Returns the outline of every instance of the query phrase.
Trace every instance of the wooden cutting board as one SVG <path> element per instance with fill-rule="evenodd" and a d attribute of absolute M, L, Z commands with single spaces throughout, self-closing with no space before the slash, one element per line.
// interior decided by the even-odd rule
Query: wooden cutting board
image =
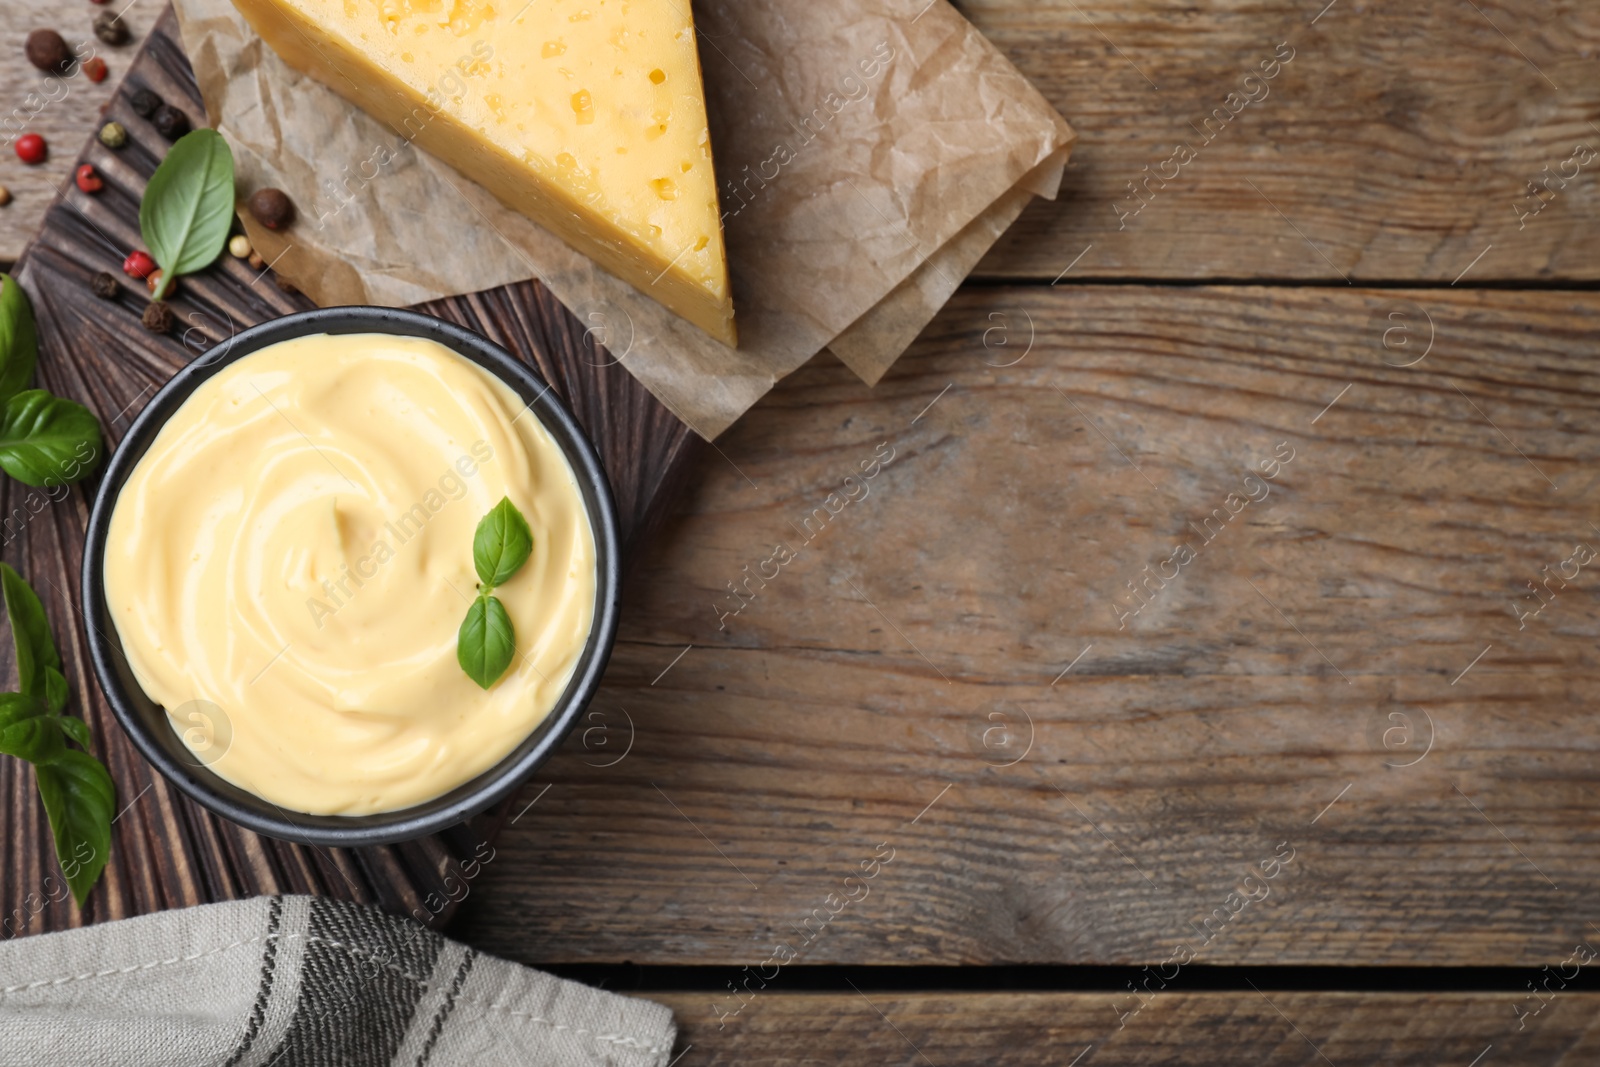
<path fill-rule="evenodd" d="M 97 479 L 90 478 L 57 503 L 11 479 L 0 479 L 1 555 L 31 581 L 41 596 L 62 649 L 76 708 L 94 729 L 94 753 L 106 763 L 116 784 L 119 808 L 109 866 L 81 913 L 64 891 L 31 768 L 14 759 L 0 759 L 0 832 L 7 844 L 0 871 L 0 938 L 257 894 L 310 893 L 367 902 L 438 923 L 452 912 L 450 876 L 499 828 L 509 804 L 442 835 L 396 846 L 351 850 L 306 847 L 265 839 L 222 820 L 180 795 L 137 754 L 116 723 L 88 665 L 78 589 L 84 531 Z M 168 143 L 128 106 L 131 93 L 146 86 L 199 122 L 205 112 L 170 8 L 156 24 L 105 113 L 129 129 L 129 144 L 115 152 L 91 137 L 79 162 L 92 162 L 105 178 L 105 189 L 90 197 L 69 181 L 45 215 L 42 231 L 20 259 L 15 274 L 31 298 L 41 334 L 40 384 L 86 404 L 100 416 L 109 443 L 117 443 L 143 405 L 175 371 L 242 328 L 314 305 L 228 255 L 204 273 L 184 278 L 173 304 L 180 321 L 170 336 L 145 331 L 138 319 L 147 302 L 139 284 L 120 273 L 122 258 L 141 243 L 137 218 L 140 196 Z M 652 532 L 697 451 L 698 439 L 609 356 L 541 285 L 528 282 L 424 304 L 416 309 L 472 328 L 530 364 L 559 394 L 594 440 L 615 492 L 627 560 Z M 90 279 L 104 269 L 124 283 L 120 298 L 104 301 L 91 294 Z M 9 633 L 0 652 L 6 678 L 15 684 Z"/>

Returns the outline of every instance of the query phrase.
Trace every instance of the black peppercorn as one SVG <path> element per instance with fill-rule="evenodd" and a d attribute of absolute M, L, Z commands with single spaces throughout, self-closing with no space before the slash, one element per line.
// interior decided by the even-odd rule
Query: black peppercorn
<path fill-rule="evenodd" d="M 101 271 L 94 276 L 91 283 L 92 290 L 96 296 L 105 299 L 112 299 L 117 296 L 120 288 L 115 277 L 108 272 Z"/>
<path fill-rule="evenodd" d="M 93 29 L 96 37 L 106 44 L 115 46 L 126 43 L 130 36 L 128 27 L 118 14 L 110 11 L 103 11 L 94 18 Z"/>
<path fill-rule="evenodd" d="M 144 310 L 141 321 L 144 327 L 153 333 L 162 334 L 169 333 L 172 328 L 175 316 L 169 304 L 163 301 L 152 301 Z"/>
<path fill-rule="evenodd" d="M 30 33 L 26 40 L 25 49 L 28 61 L 36 68 L 48 73 L 63 74 L 68 70 L 72 61 L 72 57 L 65 41 L 55 30 L 41 29 Z"/>
<path fill-rule="evenodd" d="M 162 105 L 157 109 L 152 118 L 153 125 L 160 134 L 170 141 L 175 141 L 190 132 L 191 126 L 188 117 L 180 110 L 169 105 Z"/>
<path fill-rule="evenodd" d="M 292 224 L 295 214 L 294 205 L 283 191 L 273 188 L 262 188 L 251 194 L 247 203 L 248 208 L 254 218 L 268 229 L 278 230 Z"/>
<path fill-rule="evenodd" d="M 163 104 L 161 97 L 154 92 L 146 88 L 140 88 L 133 93 L 130 101 L 130 105 L 133 111 L 142 118 L 150 118 Z"/>

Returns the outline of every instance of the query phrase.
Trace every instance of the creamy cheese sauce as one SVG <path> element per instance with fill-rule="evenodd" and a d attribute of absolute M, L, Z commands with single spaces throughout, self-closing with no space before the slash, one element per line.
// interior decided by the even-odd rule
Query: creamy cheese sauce
<path fill-rule="evenodd" d="M 119 494 L 108 530 L 104 591 L 132 670 L 146 693 L 163 708 L 196 757 L 225 779 L 292 812 L 351 815 L 397 810 L 437 797 L 495 765 L 543 721 L 563 692 L 592 629 L 597 561 L 593 531 L 572 469 L 533 411 L 500 379 L 433 341 L 378 334 L 312 336 L 278 343 L 241 359 L 203 383 L 167 422 Z M 472 550 L 475 525 L 504 495 L 522 511 L 534 532 L 534 548 L 526 564 L 496 592 L 516 627 L 516 655 L 506 673 L 486 692 L 469 679 L 456 660 L 457 630 L 477 589 Z"/>

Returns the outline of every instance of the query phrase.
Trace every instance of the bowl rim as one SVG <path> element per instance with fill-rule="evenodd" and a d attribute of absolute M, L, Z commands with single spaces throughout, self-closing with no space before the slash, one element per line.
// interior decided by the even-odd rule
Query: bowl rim
<path fill-rule="evenodd" d="M 184 794 L 214 813 L 264 836 L 310 845 L 356 847 L 390 844 L 426 836 L 462 822 L 512 795 L 567 737 L 596 692 L 614 646 L 619 617 L 620 537 L 612 489 L 591 440 L 542 376 L 494 342 L 454 323 L 410 310 L 370 306 L 342 306 L 292 313 L 243 330 L 178 370 L 147 403 L 122 436 L 100 476 L 84 538 L 81 590 L 87 645 L 94 672 L 117 721 L 143 757 Z M 127 670 L 125 655 L 104 594 L 104 558 L 111 516 L 126 480 L 170 418 L 201 384 L 232 364 L 277 342 L 319 334 L 375 333 L 434 340 L 493 374 L 534 409 L 572 470 L 588 509 L 596 550 L 596 603 L 589 637 L 563 693 L 545 717 L 516 748 L 491 767 L 439 797 L 396 811 L 354 816 L 292 813 L 221 778 L 207 767 L 182 760 L 170 745 L 182 745 L 167 713 L 134 683 L 130 694 L 116 666 Z M 170 742 L 155 737 L 139 702 L 154 710 L 171 735 Z"/>

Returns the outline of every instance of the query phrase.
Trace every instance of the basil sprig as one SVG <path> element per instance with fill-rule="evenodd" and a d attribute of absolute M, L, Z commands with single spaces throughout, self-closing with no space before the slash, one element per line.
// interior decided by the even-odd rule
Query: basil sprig
<path fill-rule="evenodd" d="M 533 546 L 533 535 L 525 518 L 508 498 L 504 498 L 480 521 L 475 532 L 473 548 L 474 565 L 479 579 L 479 595 L 472 603 L 458 633 L 458 661 L 465 672 L 483 689 L 488 690 L 506 671 L 515 655 L 515 634 L 512 622 L 503 604 L 491 592 L 511 578 L 530 556 Z"/>
<path fill-rule="evenodd" d="M 0 273 L 0 396 L 8 397 L 22 390 L 31 380 L 37 359 L 37 333 L 30 303 L 25 293 L 8 274 Z"/>
<path fill-rule="evenodd" d="M 205 268 L 220 255 L 231 229 L 235 207 L 233 156 L 224 138 L 212 129 L 197 129 L 177 140 L 150 178 L 140 205 L 139 220 L 143 242 L 161 269 L 163 277 L 151 300 L 161 300 L 178 276 Z"/>
<path fill-rule="evenodd" d="M 69 887 L 80 908 L 107 863 L 116 793 L 106 768 L 88 752 L 68 747 L 69 742 L 87 750 L 91 741 L 90 728 L 82 719 L 63 714 L 70 692 L 43 607 L 34 591 L 11 566 L 0 563 L 0 586 L 12 628 L 21 693 L 0 693 L 0 752 L 33 763 L 39 792 L 51 826 L 57 855 Z"/>
<path fill-rule="evenodd" d="M 99 421 L 85 406 L 39 389 L 25 389 L 37 365 L 37 334 L 31 306 L 26 294 L 10 275 L 0 273 L 0 469 L 23 483 L 38 487 L 52 487 L 81 480 L 95 468 L 103 452 Z"/>

